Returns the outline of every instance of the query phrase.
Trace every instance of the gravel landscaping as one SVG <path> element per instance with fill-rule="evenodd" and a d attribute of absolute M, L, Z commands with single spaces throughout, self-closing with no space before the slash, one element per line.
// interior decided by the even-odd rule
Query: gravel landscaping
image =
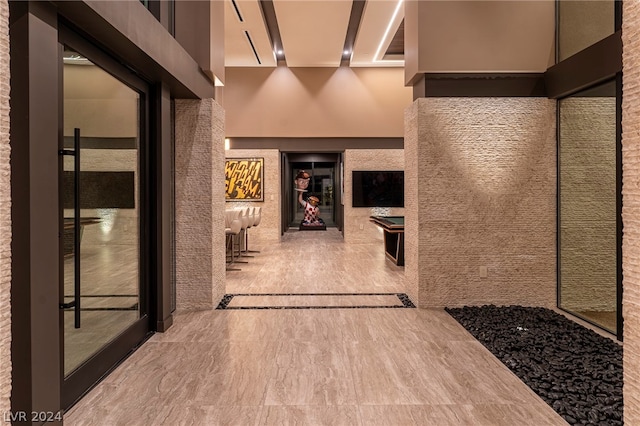
<path fill-rule="evenodd" d="M 622 388 L 623 381 L 622 362 L 622 345 L 580 325 L 549 309 L 514 306 L 498 307 L 489 305 L 478 307 L 446 308 L 447 312 L 454 318 L 570 424 L 581 425 L 623 425 L 623 405 Z"/>

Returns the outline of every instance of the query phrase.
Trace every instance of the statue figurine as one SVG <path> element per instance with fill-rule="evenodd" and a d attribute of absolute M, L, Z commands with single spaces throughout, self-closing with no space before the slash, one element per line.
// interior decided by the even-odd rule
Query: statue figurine
<path fill-rule="evenodd" d="M 310 179 L 310 174 L 303 170 L 300 170 L 295 178 L 296 191 L 298 191 L 298 201 L 304 210 L 304 218 L 300 227 L 323 227 L 320 229 L 326 229 L 324 221 L 319 217 L 320 213 L 318 197 L 312 195 L 305 200 L 303 197 L 303 193 L 307 191 Z"/>
<path fill-rule="evenodd" d="M 305 201 L 302 196 L 302 192 L 299 192 L 298 201 L 303 206 L 304 210 L 304 218 L 302 222 L 303 226 L 324 226 L 324 221 L 319 217 L 320 211 L 318 205 L 320 200 L 315 196 L 311 196 Z"/>
<path fill-rule="evenodd" d="M 305 171 L 304 170 L 300 170 L 296 176 L 294 181 L 295 185 L 296 185 L 295 190 L 301 193 L 303 192 L 307 192 L 307 190 L 309 183 L 310 179 L 310 175 Z"/>

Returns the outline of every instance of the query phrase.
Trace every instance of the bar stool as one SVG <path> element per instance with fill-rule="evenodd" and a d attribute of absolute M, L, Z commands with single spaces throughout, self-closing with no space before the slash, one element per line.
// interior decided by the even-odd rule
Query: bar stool
<path fill-rule="evenodd" d="M 259 224 L 261 220 L 261 215 L 262 207 L 255 207 L 253 211 L 253 217 L 254 219 L 251 227 L 257 227 Z M 260 251 L 256 250 L 249 250 L 248 247 L 248 234 L 246 234 L 245 247 L 245 252 L 252 253 L 260 253 Z"/>
<path fill-rule="evenodd" d="M 241 269 L 235 268 L 230 268 L 228 267 L 235 263 L 234 246 L 234 241 L 238 236 L 241 230 L 240 211 L 236 210 L 226 210 L 225 213 L 225 221 L 226 251 L 230 251 L 230 255 L 226 256 L 231 259 L 227 263 L 227 270 L 238 271 Z"/>
<path fill-rule="evenodd" d="M 238 257 L 254 257 L 244 253 L 244 243 L 246 236 L 246 231 L 250 223 L 254 222 L 253 221 L 252 217 L 249 216 L 249 208 L 242 208 L 237 211 L 240 211 L 241 230 L 239 236 L 236 240 L 237 253 Z M 243 261 L 237 260 L 237 262 L 248 263 L 247 261 Z"/>
<path fill-rule="evenodd" d="M 246 229 L 244 230 L 243 247 L 243 251 L 245 254 L 249 252 L 248 249 L 248 230 L 254 225 L 255 221 L 255 208 L 253 207 L 249 207 L 247 208 L 248 214 L 248 219 Z"/>

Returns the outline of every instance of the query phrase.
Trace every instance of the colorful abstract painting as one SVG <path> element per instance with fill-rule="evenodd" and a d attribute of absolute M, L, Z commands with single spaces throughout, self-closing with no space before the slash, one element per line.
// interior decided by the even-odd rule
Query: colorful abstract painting
<path fill-rule="evenodd" d="M 264 201 L 263 186 L 264 172 L 263 168 L 264 164 L 264 158 L 243 158 L 239 159 L 226 159 L 225 168 L 225 198 L 229 201 Z"/>

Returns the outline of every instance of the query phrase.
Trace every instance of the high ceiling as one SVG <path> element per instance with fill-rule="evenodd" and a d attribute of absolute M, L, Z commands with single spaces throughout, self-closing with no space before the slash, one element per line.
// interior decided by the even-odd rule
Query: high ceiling
<path fill-rule="evenodd" d="M 361 67 L 403 66 L 403 20 L 404 12 L 401 0 L 225 0 L 225 66 L 230 67 L 274 67 L 280 64 L 292 67 L 337 67 L 341 65 Z"/>

